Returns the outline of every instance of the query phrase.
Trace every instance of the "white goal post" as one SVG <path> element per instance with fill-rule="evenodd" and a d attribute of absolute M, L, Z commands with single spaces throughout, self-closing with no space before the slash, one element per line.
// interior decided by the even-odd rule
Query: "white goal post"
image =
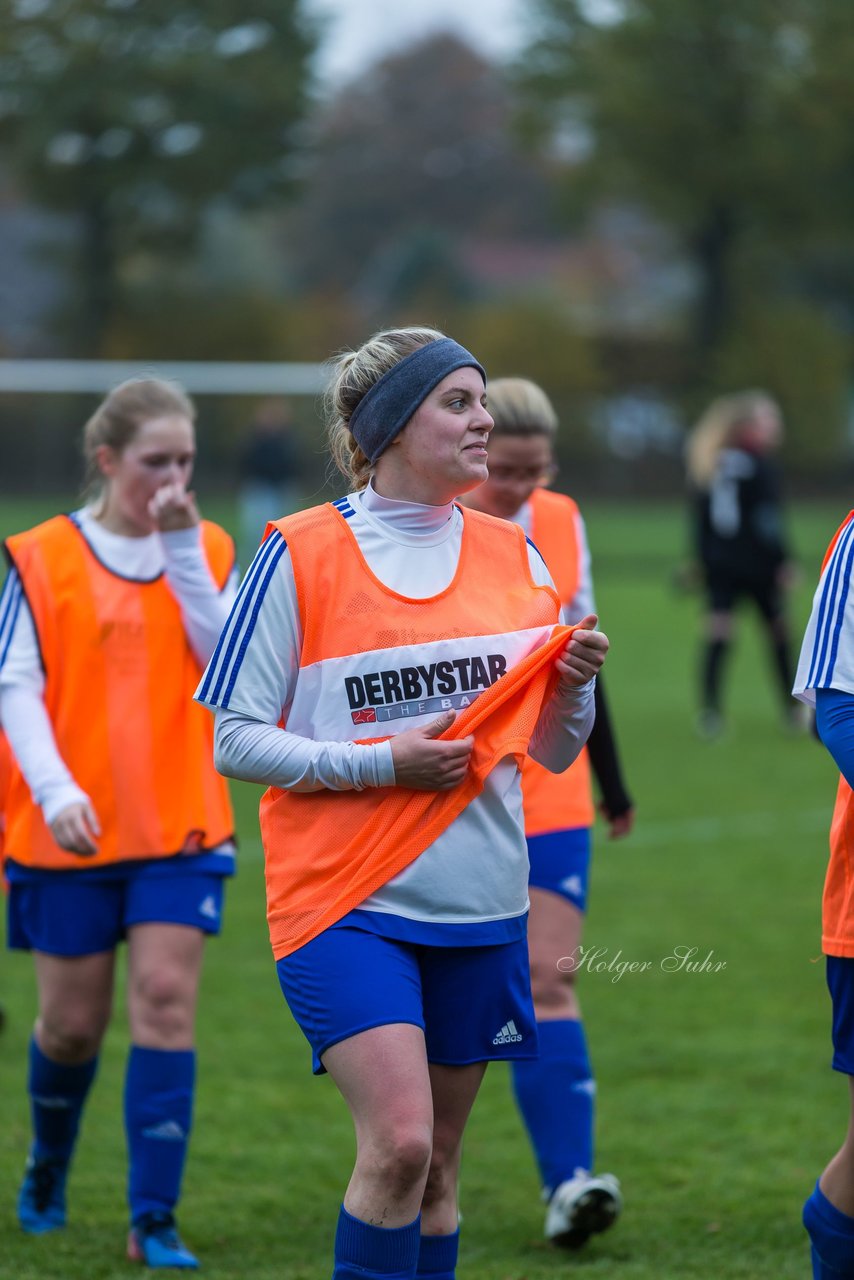
<path fill-rule="evenodd" d="M 149 360 L 143 361 L 52 359 L 0 359 L 0 393 L 105 393 L 121 382 L 133 377 L 159 377 L 174 380 L 191 394 L 247 395 L 251 396 L 316 395 L 324 391 L 328 378 L 326 366 L 320 363 L 190 361 Z"/>

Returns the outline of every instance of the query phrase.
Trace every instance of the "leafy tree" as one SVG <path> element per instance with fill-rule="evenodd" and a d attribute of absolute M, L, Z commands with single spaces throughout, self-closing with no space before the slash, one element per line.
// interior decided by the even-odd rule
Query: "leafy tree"
<path fill-rule="evenodd" d="M 547 300 L 531 299 L 526 301 L 510 300 L 463 308 L 455 315 L 453 332 L 482 359 L 491 377 L 524 376 L 542 384 L 556 400 L 590 397 L 602 389 L 602 374 L 594 348 L 563 311 Z"/>
<path fill-rule="evenodd" d="M 287 360 L 314 362 L 325 360 L 334 349 L 363 340 L 364 322 L 352 316 L 338 299 L 333 303 L 318 297 L 282 297 L 258 289 L 225 287 L 216 283 L 181 280 L 172 287 L 159 281 L 152 287 L 139 287 L 120 316 L 106 331 L 102 352 L 107 359 L 130 360 L 142 350 L 153 359 L 276 361 Z"/>
<path fill-rule="evenodd" d="M 144 253 L 183 253 L 193 244 L 212 201 L 257 208 L 279 200 L 291 187 L 293 155 L 305 103 L 309 59 L 316 39 L 292 0 L 11 0 L 10 10 L 0 28 L 0 156 L 40 203 L 75 214 L 81 222 L 83 295 L 78 318 L 80 346 L 96 351 L 117 300 L 121 274 Z"/>
<path fill-rule="evenodd" d="M 292 249 L 305 285 L 331 290 L 352 290 L 377 304 L 377 290 L 387 289 L 387 300 L 396 301 L 409 280 L 416 280 L 432 254 L 444 272 L 453 258 L 452 243 L 468 236 L 512 237 L 552 232 L 550 192 L 542 164 L 528 157 L 512 135 L 513 99 L 504 73 L 455 37 L 438 34 L 386 59 L 347 85 L 319 111 L 311 125 L 312 145 L 302 201 L 289 231 Z"/>
<path fill-rule="evenodd" d="M 786 454 L 793 462 L 826 468 L 848 451 L 845 430 L 848 413 L 850 370 L 850 345 L 823 312 L 800 301 L 787 301 L 773 306 L 757 304 L 745 309 L 717 353 L 713 381 L 721 391 L 760 385 L 780 401 L 786 424 Z"/>
<path fill-rule="evenodd" d="M 518 67 L 528 125 L 573 156 L 568 178 L 578 206 L 607 197 L 638 202 L 680 232 L 699 269 L 701 284 L 695 336 L 702 351 L 715 347 L 727 330 L 740 304 L 750 250 L 775 250 L 802 255 L 805 238 L 839 235 L 854 212 L 854 8 L 849 0 L 570 0 L 533 0 L 535 34 Z"/>

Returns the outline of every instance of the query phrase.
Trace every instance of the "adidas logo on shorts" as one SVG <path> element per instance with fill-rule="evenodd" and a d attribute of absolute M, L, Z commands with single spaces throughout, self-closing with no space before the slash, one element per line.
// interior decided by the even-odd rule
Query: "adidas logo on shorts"
<path fill-rule="evenodd" d="M 580 876 L 576 874 L 567 877 L 559 883 L 559 888 L 570 896 L 580 898 L 583 894 L 583 884 Z"/>
<path fill-rule="evenodd" d="M 212 920 L 218 920 L 218 914 L 217 905 L 213 896 L 209 894 L 199 905 L 198 910 L 200 914 Z"/>
<path fill-rule="evenodd" d="M 506 1044 L 517 1043 L 522 1041 L 523 1037 L 518 1031 L 512 1018 L 503 1026 L 499 1032 L 493 1039 L 492 1043 L 496 1046 Z"/>

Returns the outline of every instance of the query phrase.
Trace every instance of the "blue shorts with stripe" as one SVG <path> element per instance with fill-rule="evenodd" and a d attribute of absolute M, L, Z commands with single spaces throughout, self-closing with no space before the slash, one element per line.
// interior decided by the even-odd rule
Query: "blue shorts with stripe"
<path fill-rule="evenodd" d="M 25 874 L 17 878 L 15 864 L 8 864 L 9 879 L 7 944 L 10 949 L 33 950 L 55 956 L 74 957 L 114 950 L 132 926 L 150 923 L 166 923 L 194 927 L 211 936 L 220 933 L 224 898 L 224 881 L 230 871 L 204 869 L 196 863 L 211 865 L 211 856 L 203 854 L 159 859 L 121 862 L 93 870 L 68 872 L 25 868 Z"/>
<path fill-rule="evenodd" d="M 590 827 L 579 827 L 527 837 L 527 842 L 530 868 L 529 875 L 529 886 L 540 889 L 549 890 L 563 897 L 583 913 L 586 909 L 592 841 Z"/>
<path fill-rule="evenodd" d="M 832 1003 L 832 1037 L 833 1049 L 832 1068 L 854 1077 L 854 958 L 826 956 L 826 977 Z"/>
<path fill-rule="evenodd" d="M 531 992 L 526 938 L 495 946 L 434 946 L 402 941 L 347 924 L 332 927 L 276 964 L 280 985 L 292 1013 L 311 1046 L 313 1072 L 323 1073 L 322 1055 L 335 1044 L 372 1028 L 397 1023 L 411 1024 L 424 1030 L 428 1060 L 437 1064 L 458 1065 L 501 1059 L 527 1060 L 537 1057 L 537 1034 Z"/>

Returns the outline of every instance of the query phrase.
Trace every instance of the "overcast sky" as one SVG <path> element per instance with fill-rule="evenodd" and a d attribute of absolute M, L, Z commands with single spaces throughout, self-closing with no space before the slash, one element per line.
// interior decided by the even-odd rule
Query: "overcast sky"
<path fill-rule="evenodd" d="M 319 52 L 318 70 L 323 80 L 328 82 L 351 77 L 382 55 L 411 43 L 413 39 L 435 30 L 451 30 L 488 55 L 507 56 L 518 47 L 526 0 L 306 0 L 307 11 L 330 17 L 325 41 Z"/>

